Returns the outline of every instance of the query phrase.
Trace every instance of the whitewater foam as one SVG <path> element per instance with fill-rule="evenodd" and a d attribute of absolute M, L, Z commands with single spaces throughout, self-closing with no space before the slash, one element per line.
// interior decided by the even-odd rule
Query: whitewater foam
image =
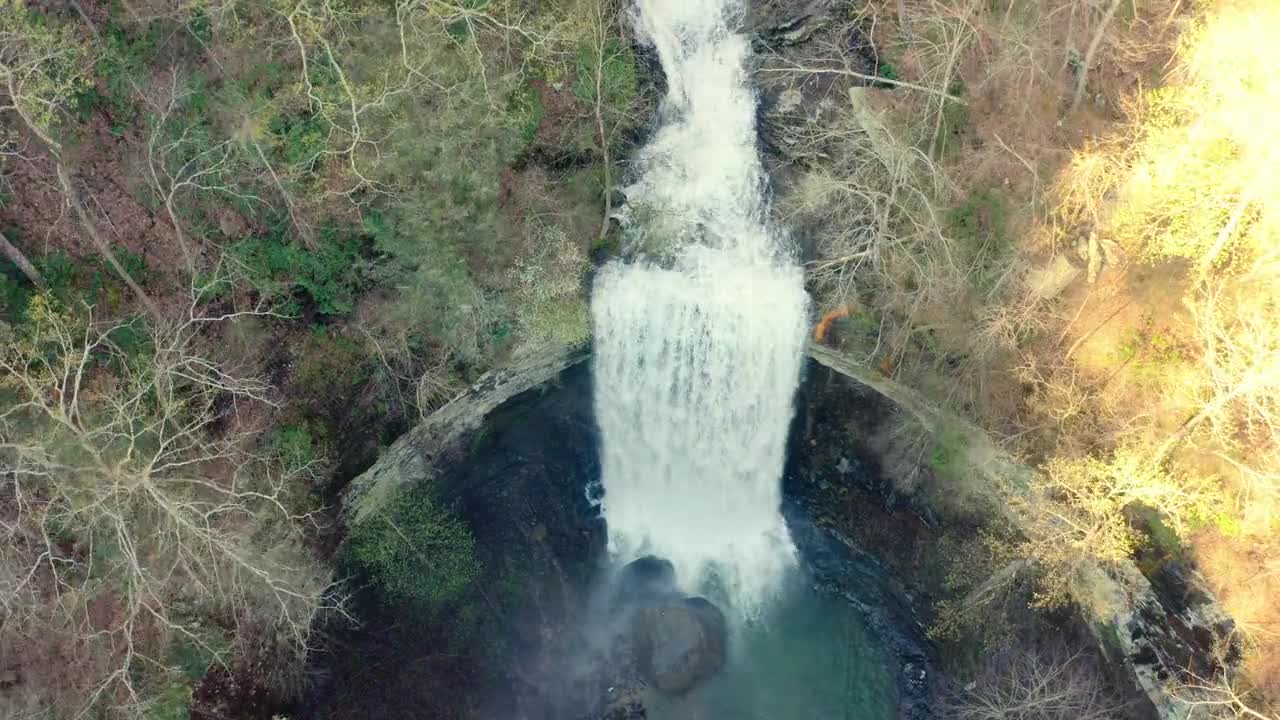
<path fill-rule="evenodd" d="M 741 609 L 758 605 L 795 557 L 780 511 L 780 479 L 806 327 L 807 302 L 802 274 L 766 221 L 765 179 L 756 148 L 755 99 L 745 74 L 751 48 L 746 38 L 732 31 L 742 8 L 727 0 L 638 0 L 634 20 L 642 38 L 653 44 L 667 76 L 668 91 L 660 109 L 661 126 L 633 162 L 634 182 L 625 189 L 630 220 L 626 233 L 630 247 L 650 253 L 646 259 L 612 263 L 599 273 L 593 293 L 595 406 L 602 437 L 603 506 L 612 549 L 624 562 L 647 552 L 671 559 L 684 583 L 696 584 L 713 576 Z"/>

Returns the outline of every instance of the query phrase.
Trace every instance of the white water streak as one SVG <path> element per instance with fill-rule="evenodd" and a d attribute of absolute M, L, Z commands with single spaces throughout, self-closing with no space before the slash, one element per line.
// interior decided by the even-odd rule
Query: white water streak
<path fill-rule="evenodd" d="M 626 190 L 629 207 L 643 209 L 644 223 L 628 230 L 634 243 L 651 243 L 657 231 L 674 254 L 663 263 L 614 263 L 600 272 L 594 292 L 596 411 L 603 438 L 604 509 L 612 548 L 624 562 L 646 552 L 671 559 L 685 583 L 697 583 L 713 572 L 742 609 L 758 605 L 795 555 L 780 514 L 780 480 L 805 331 L 807 304 L 801 270 L 789 260 L 765 222 L 764 176 L 756 150 L 755 100 L 747 80 L 748 40 L 730 29 L 738 9 L 727 0 L 639 0 L 636 21 L 643 37 L 654 44 L 670 86 L 661 111 L 664 124 L 636 158 L 637 181 Z"/>

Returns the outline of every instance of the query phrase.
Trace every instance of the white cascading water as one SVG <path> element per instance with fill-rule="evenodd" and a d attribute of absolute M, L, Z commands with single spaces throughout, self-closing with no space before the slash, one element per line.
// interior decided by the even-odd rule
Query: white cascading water
<path fill-rule="evenodd" d="M 661 258 L 609 265 L 598 276 L 593 295 L 595 403 L 602 439 L 603 508 L 613 552 L 624 562 L 647 552 L 670 559 L 684 582 L 696 585 L 713 574 L 739 609 L 756 608 L 795 556 L 780 513 L 780 480 L 806 328 L 807 301 L 801 272 L 765 221 L 764 175 L 756 150 L 755 99 L 746 75 L 749 41 L 731 29 L 741 10 L 734 0 L 638 0 L 635 19 L 642 38 L 653 44 L 665 70 L 669 89 L 661 107 L 662 125 L 635 160 L 635 182 L 627 188 L 628 242 Z"/>

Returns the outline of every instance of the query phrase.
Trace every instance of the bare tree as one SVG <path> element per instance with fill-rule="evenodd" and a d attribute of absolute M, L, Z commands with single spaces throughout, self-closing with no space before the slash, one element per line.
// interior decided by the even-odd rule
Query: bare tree
<path fill-rule="evenodd" d="M 1112 0 L 1098 23 L 1081 63 L 1074 93 L 1070 108 L 1070 112 L 1076 112 L 1085 93 L 1090 68 L 1095 61 L 1097 51 L 1101 45 L 1107 29 L 1122 3 L 1122 0 Z"/>
<path fill-rule="evenodd" d="M 1207 712 L 1213 720 L 1278 720 L 1279 716 L 1267 713 L 1267 709 L 1256 702 L 1249 692 L 1240 690 L 1224 675 L 1220 674 L 1212 679 L 1194 678 L 1186 683 L 1175 693 L 1175 697 L 1193 711 Z"/>
<path fill-rule="evenodd" d="M 220 612 L 235 620 L 238 639 L 265 638 L 291 663 L 307 650 L 314 616 L 327 606 L 328 573 L 300 547 L 299 526 L 311 517 L 294 496 L 309 463 L 288 463 L 255 440 L 255 428 L 238 421 L 239 409 L 271 402 L 264 380 L 233 376 L 198 351 L 201 334 L 215 323 L 262 311 L 257 309 L 216 316 L 201 315 L 194 302 L 185 317 L 163 325 L 96 321 L 91 308 L 67 309 L 42 296 L 32 303 L 30 323 L 9 332 L 0 349 L 0 389 L 13 400 L 0 409 L 0 495 L 3 499 L 0 599 L 8 617 L 3 631 L 18 632 L 54 623 L 72 641 L 85 645 L 98 662 L 84 664 L 93 675 L 91 692 L 76 699 L 81 709 L 133 706 L 145 699 L 140 679 L 168 672 L 167 649 L 176 640 L 201 648 L 220 659 L 223 649 L 209 642 L 203 618 Z M 120 611 L 87 625 L 79 620 L 102 601 Z"/>
<path fill-rule="evenodd" d="M 460 57 L 467 59 L 469 80 L 476 77 L 483 87 L 482 100 L 494 113 L 507 114 L 507 92 L 521 75 L 523 67 L 490 67 L 496 54 L 485 52 L 481 43 L 491 41 L 509 46 L 522 45 L 530 54 L 549 44 L 549 32 L 533 27 L 529 15 L 513 8 L 433 0 L 402 0 L 395 5 L 395 19 L 400 51 L 400 67 L 387 67 L 383 73 L 358 73 L 352 69 L 365 60 L 353 17 L 328 4 L 303 0 L 278 11 L 298 55 L 299 83 L 313 117 L 325 128 L 325 146 L 294 164 L 297 174 L 312 173 L 323 163 L 337 162 L 346 178 L 345 186 L 325 192 L 360 205 L 366 195 L 389 195 L 396 191 L 378 172 L 385 142 L 400 129 L 394 121 L 397 104 L 426 90 L 450 103 L 462 100 L 463 93 L 454 93 L 461 81 L 452 68 Z M 297 229 L 306 234 L 286 185 L 255 142 L 254 147 L 284 198 Z M 332 74 L 336 82 L 321 89 L 313 81 L 313 74 L 319 67 Z M 444 52 L 456 53 L 448 62 L 441 62 Z"/>
<path fill-rule="evenodd" d="M 63 160 L 63 146 L 55 135 L 71 97 L 87 80 L 91 59 L 67 28 L 34 21 L 29 10 L 20 6 L 0 13 L 0 79 L 7 93 L 0 107 L 0 112 L 9 111 L 16 115 L 25 129 L 45 147 L 54 164 L 59 185 L 69 206 L 97 250 L 131 290 L 145 309 L 157 320 L 161 317 L 158 308 L 118 260 L 93 220 L 87 213 L 71 175 Z"/>
<path fill-rule="evenodd" d="M 1119 717 L 1124 705 L 1109 693 L 1103 676 L 1096 664 L 1079 652 L 1071 653 L 1061 646 L 1037 652 L 1020 651 L 1000 654 L 986 661 L 973 682 L 951 695 L 944 703 L 943 716 L 957 720 L 1106 720 Z"/>
<path fill-rule="evenodd" d="M 198 269 L 199 248 L 192 245 L 200 238 L 190 238 L 180 215 L 179 200 L 183 195 L 198 192 L 232 197 L 241 201 L 263 203 L 258 196 L 235 189 L 227 176 L 235 166 L 234 144 L 230 139 L 214 143 L 202 143 L 191 137 L 193 128 L 185 123 L 174 137 L 170 124 L 178 122 L 177 112 L 189 93 L 183 86 L 180 72 L 175 66 L 168 71 L 168 81 L 159 88 L 158 97 L 150 97 L 139 88 L 135 88 L 144 102 L 152 108 L 155 118 L 147 138 L 146 150 L 147 172 L 152 189 L 161 200 L 171 224 L 189 275 L 194 276 Z"/>
<path fill-rule="evenodd" d="M 1190 305 L 1200 346 L 1206 401 L 1160 448 L 1158 456 L 1162 463 L 1196 430 L 1207 423 L 1216 442 L 1225 449 L 1237 448 L 1243 441 L 1257 448 L 1280 448 L 1280 344 L 1280 319 L 1276 314 L 1277 284 L 1280 280 L 1280 255 L 1274 252 L 1255 259 L 1246 271 L 1234 277 L 1210 277 L 1199 285 L 1197 301 Z"/>

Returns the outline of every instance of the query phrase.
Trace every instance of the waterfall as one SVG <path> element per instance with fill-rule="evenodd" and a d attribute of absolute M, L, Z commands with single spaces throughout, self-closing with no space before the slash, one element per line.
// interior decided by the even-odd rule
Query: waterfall
<path fill-rule="evenodd" d="M 653 45 L 665 71 L 669 88 L 660 108 L 660 126 L 633 162 L 634 182 L 627 187 L 626 243 L 642 260 L 612 262 L 598 274 L 593 293 L 595 404 L 602 440 L 603 509 L 612 549 L 624 562 L 646 552 L 671 559 L 684 583 L 696 584 L 713 578 L 743 610 L 758 605 L 795 554 L 779 511 L 785 445 L 800 368 L 808 302 L 801 272 L 766 221 L 765 178 L 756 149 L 755 100 L 746 75 L 749 41 L 732 30 L 742 10 L 733 0 L 638 0 L 634 19 L 642 39 Z"/>

